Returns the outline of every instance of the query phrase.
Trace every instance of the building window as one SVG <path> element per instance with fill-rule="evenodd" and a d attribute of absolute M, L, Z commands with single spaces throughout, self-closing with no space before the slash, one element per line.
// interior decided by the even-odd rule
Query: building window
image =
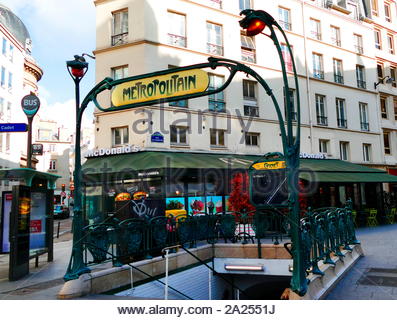
<path fill-rule="evenodd" d="M 112 28 L 112 35 L 111 40 L 112 46 L 119 45 L 127 43 L 128 37 L 128 10 L 125 9 L 120 11 L 114 12 L 112 13 L 113 17 Z"/>
<path fill-rule="evenodd" d="M 357 83 L 357 87 L 360 88 L 366 89 L 365 72 L 365 67 L 361 65 L 356 65 L 356 73 Z"/>
<path fill-rule="evenodd" d="M 256 63 L 256 50 L 254 41 L 253 37 L 249 37 L 243 34 L 241 34 L 241 56 L 242 56 L 241 60 L 247 62 Z"/>
<path fill-rule="evenodd" d="M 390 76 L 392 79 L 392 85 L 393 87 L 397 87 L 397 82 L 396 82 L 397 80 L 396 75 L 397 77 L 396 67 L 392 66 L 390 66 Z"/>
<path fill-rule="evenodd" d="M 223 45 L 222 30 L 222 26 L 214 23 L 207 22 L 207 53 L 222 56 L 223 54 Z"/>
<path fill-rule="evenodd" d="M 395 54 L 394 45 L 394 36 L 390 34 L 388 34 L 387 37 L 388 41 L 388 45 L 389 53 L 391 54 Z"/>
<path fill-rule="evenodd" d="M 389 132 L 384 132 L 383 134 L 384 146 L 384 150 L 385 154 L 386 154 L 390 155 L 391 153 L 390 142 Z"/>
<path fill-rule="evenodd" d="M 348 2 L 346 7 L 347 7 L 348 10 L 351 11 L 351 15 L 353 19 L 359 20 L 359 14 L 358 5 L 356 3 Z M 340 0 L 339 1 L 340 3 Z"/>
<path fill-rule="evenodd" d="M 336 46 L 341 47 L 341 42 L 340 29 L 339 27 L 331 26 L 331 40 L 332 44 Z"/>
<path fill-rule="evenodd" d="M 56 170 L 56 163 L 57 161 L 53 159 L 51 161 L 50 159 L 49 166 L 49 170 Z"/>
<path fill-rule="evenodd" d="M 380 102 L 381 114 L 382 118 L 386 119 L 388 118 L 387 109 L 387 98 L 384 96 L 380 96 Z"/>
<path fill-rule="evenodd" d="M 289 89 L 290 108 L 290 117 L 292 121 L 297 121 L 297 113 L 295 109 L 295 90 L 290 88 Z M 285 116 L 287 116 L 287 101 L 285 93 L 286 93 L 285 86 L 283 91 L 284 95 L 284 104 Z"/>
<path fill-rule="evenodd" d="M 179 100 L 177 101 L 169 102 L 169 106 L 178 107 L 187 108 L 188 106 L 188 100 Z M 168 65 L 168 69 L 173 69 L 178 67 L 173 65 Z"/>
<path fill-rule="evenodd" d="M 363 131 L 369 131 L 369 126 L 368 109 L 368 105 L 365 103 L 359 102 L 360 121 L 361 129 Z"/>
<path fill-rule="evenodd" d="M 6 72 L 5 67 L 2 66 L 1 69 L 1 86 L 4 87 L 5 87 L 5 76 Z"/>
<path fill-rule="evenodd" d="M 7 51 L 7 42 L 6 38 L 3 37 L 2 46 L 2 54 L 5 55 L 6 55 Z"/>
<path fill-rule="evenodd" d="M 344 99 L 336 98 L 336 102 L 337 118 L 338 127 L 341 128 L 347 128 L 347 123 L 345 105 L 345 101 Z"/>
<path fill-rule="evenodd" d="M 124 66 L 120 66 L 112 68 L 111 69 L 111 77 L 115 80 L 123 79 L 124 78 L 128 77 L 128 65 Z"/>
<path fill-rule="evenodd" d="M 281 43 L 280 47 L 281 47 L 282 54 L 285 64 L 286 70 L 290 72 L 293 72 L 293 64 L 292 57 L 290 53 L 287 45 L 282 43 Z M 292 48 L 291 46 L 291 50 L 292 52 Z"/>
<path fill-rule="evenodd" d="M 311 38 L 318 40 L 321 40 L 321 25 L 320 21 L 312 18 L 310 18 L 310 32 Z"/>
<path fill-rule="evenodd" d="M 319 139 L 319 152 L 324 154 L 328 154 L 328 150 L 329 140 Z"/>
<path fill-rule="evenodd" d="M 239 7 L 240 11 L 248 9 L 251 9 L 251 0 L 239 0 Z"/>
<path fill-rule="evenodd" d="M 340 159 L 345 161 L 349 160 L 349 142 L 345 142 L 341 141 L 340 144 Z"/>
<path fill-rule="evenodd" d="M 209 111 L 218 112 L 225 112 L 226 110 L 225 106 L 224 91 L 222 91 L 215 94 L 209 95 Z M 224 81 L 224 79 L 222 76 L 218 76 L 210 73 L 209 78 L 209 90 L 213 90 L 219 88 L 223 85 Z"/>
<path fill-rule="evenodd" d="M 378 80 L 383 82 L 383 80 L 382 80 L 384 76 L 383 73 L 383 64 L 378 63 L 377 66 L 377 72 Z"/>
<path fill-rule="evenodd" d="M 111 129 L 112 133 L 112 145 L 113 147 L 118 146 L 120 146 L 124 144 L 128 144 L 129 142 L 129 132 L 128 127 L 116 127 L 118 128 L 113 128 Z"/>
<path fill-rule="evenodd" d="M 397 98 L 394 98 L 393 100 L 394 112 L 395 116 L 395 120 L 397 120 Z"/>
<path fill-rule="evenodd" d="M 210 129 L 210 144 L 211 146 L 224 147 L 225 145 L 225 130 Z"/>
<path fill-rule="evenodd" d="M 9 59 L 12 63 L 13 62 L 14 54 L 14 47 L 11 43 L 9 46 Z"/>
<path fill-rule="evenodd" d="M 381 50 L 381 31 L 377 29 L 374 30 L 375 42 L 375 48 Z"/>
<path fill-rule="evenodd" d="M 181 47 L 186 47 L 186 19 L 185 15 L 180 14 L 172 12 L 168 12 L 168 44 Z"/>
<path fill-rule="evenodd" d="M 246 132 L 245 135 L 245 144 L 248 146 L 259 146 L 259 138 L 260 134 L 258 133 L 252 133 Z"/>
<path fill-rule="evenodd" d="M 187 134 L 188 128 L 186 127 L 174 126 L 170 126 L 170 140 L 171 144 L 180 144 L 187 145 L 188 143 L 187 138 Z"/>
<path fill-rule="evenodd" d="M 257 105 L 257 83 L 253 81 L 245 80 L 243 80 L 243 91 L 244 115 L 246 116 L 255 117 L 259 117 L 259 109 Z"/>
<path fill-rule="evenodd" d="M 372 10 L 372 15 L 377 16 L 378 16 L 378 0 L 371 0 Z"/>
<path fill-rule="evenodd" d="M 366 162 L 370 162 L 371 160 L 371 145 L 369 144 L 363 144 L 363 161 Z"/>
<path fill-rule="evenodd" d="M 317 94 L 315 96 L 316 105 L 317 121 L 318 126 L 319 125 L 323 125 L 326 126 L 328 125 L 326 111 L 325 100 L 325 96 Z"/>
<path fill-rule="evenodd" d="M 312 57 L 313 59 L 313 77 L 316 78 L 320 79 L 324 79 L 323 62 L 323 58 L 321 54 L 313 53 Z"/>
<path fill-rule="evenodd" d="M 343 84 L 344 82 L 343 74 L 343 70 L 342 61 L 337 59 L 333 59 L 334 78 L 334 81 L 337 83 Z"/>
<path fill-rule="evenodd" d="M 387 22 L 391 22 L 392 21 L 391 16 L 391 11 L 390 4 L 386 2 L 384 4 L 385 19 Z"/>
<path fill-rule="evenodd" d="M 222 0 L 208 0 L 208 4 L 212 7 L 219 8 L 217 9 L 222 9 Z"/>
<path fill-rule="evenodd" d="M 292 30 L 291 17 L 290 10 L 282 7 L 280 7 L 278 8 L 279 18 L 279 23 L 281 27 L 285 30 Z"/>
<path fill-rule="evenodd" d="M 9 72 L 8 75 L 8 89 L 11 90 L 13 86 L 13 76 L 12 72 Z"/>
<path fill-rule="evenodd" d="M 362 36 L 357 34 L 354 34 L 354 41 L 355 45 L 354 43 L 356 53 L 361 54 L 363 54 L 363 43 Z"/>

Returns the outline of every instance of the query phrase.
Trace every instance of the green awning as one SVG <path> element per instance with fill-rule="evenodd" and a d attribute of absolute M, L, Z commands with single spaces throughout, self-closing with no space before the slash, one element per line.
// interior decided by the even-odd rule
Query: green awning
<path fill-rule="evenodd" d="M 0 180 L 24 180 L 27 186 L 31 186 L 33 179 L 36 178 L 42 179 L 47 181 L 48 187 L 50 189 L 55 189 L 55 183 L 57 179 L 61 177 L 61 176 L 45 172 L 38 171 L 30 168 L 13 168 L 9 169 L 0 169 Z"/>
<path fill-rule="evenodd" d="M 164 175 L 167 168 L 178 169 L 248 169 L 253 162 L 262 158 L 262 156 L 221 154 L 174 152 L 154 151 L 144 151 L 135 153 L 92 158 L 88 159 L 83 166 L 84 174 L 89 176 L 96 175 L 100 175 L 104 172 L 110 175 L 120 173 L 126 173 L 118 176 L 146 176 L 141 172 L 146 172 L 147 176 L 154 175 Z M 300 176 L 302 179 L 320 182 L 388 182 L 397 183 L 397 176 L 389 175 L 384 171 L 335 159 L 301 159 L 300 164 L 301 171 Z"/>

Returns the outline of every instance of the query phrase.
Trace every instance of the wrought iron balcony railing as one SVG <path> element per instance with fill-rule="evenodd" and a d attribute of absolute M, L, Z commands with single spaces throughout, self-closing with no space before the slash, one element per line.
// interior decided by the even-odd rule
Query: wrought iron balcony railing
<path fill-rule="evenodd" d="M 367 122 L 361 122 L 361 130 L 364 131 L 369 131 L 369 123 Z"/>
<path fill-rule="evenodd" d="M 361 80 L 357 80 L 357 87 L 360 88 L 366 89 L 366 81 Z"/>
<path fill-rule="evenodd" d="M 207 43 L 207 53 L 214 55 L 223 56 L 223 46 L 210 43 Z"/>
<path fill-rule="evenodd" d="M 256 63 L 256 54 L 255 50 L 246 50 L 242 48 L 241 51 L 242 59 L 240 60 L 247 62 Z"/>
<path fill-rule="evenodd" d="M 291 23 L 287 21 L 280 20 L 278 21 L 281 27 L 285 30 L 290 30 L 288 31 L 292 30 L 292 25 Z"/>
<path fill-rule="evenodd" d="M 344 82 L 344 78 L 343 76 L 338 74 L 334 74 L 334 82 L 336 83 L 343 84 Z"/>
<path fill-rule="evenodd" d="M 324 79 L 324 71 L 322 70 L 318 70 L 314 69 L 313 72 L 313 77 L 316 78 L 320 79 Z"/>
<path fill-rule="evenodd" d="M 326 116 L 319 116 L 318 114 L 317 119 L 317 124 L 319 125 L 328 126 L 328 121 Z"/>
<path fill-rule="evenodd" d="M 347 121 L 346 119 L 342 119 L 338 118 L 337 121 L 339 129 L 340 128 L 347 128 Z"/>
<path fill-rule="evenodd" d="M 182 47 L 186 47 L 186 37 L 174 34 L 168 33 L 168 43 L 171 45 Z"/>
<path fill-rule="evenodd" d="M 332 44 L 336 46 L 341 47 L 341 40 L 337 38 L 331 38 L 331 40 Z"/>
<path fill-rule="evenodd" d="M 119 34 L 113 35 L 112 34 L 111 41 L 112 46 L 120 45 L 124 44 L 128 42 L 128 32 L 127 32 Z"/>
<path fill-rule="evenodd" d="M 358 45 L 355 45 L 355 49 L 356 53 L 361 54 L 363 54 L 364 50 L 363 52 L 363 47 Z"/>

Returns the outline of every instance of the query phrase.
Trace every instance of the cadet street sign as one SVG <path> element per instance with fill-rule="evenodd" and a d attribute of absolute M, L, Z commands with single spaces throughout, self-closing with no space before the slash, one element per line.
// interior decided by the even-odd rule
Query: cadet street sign
<path fill-rule="evenodd" d="M 0 132 L 26 132 L 28 129 L 28 125 L 24 123 L 3 123 L 1 124 L 0 125 Z"/>

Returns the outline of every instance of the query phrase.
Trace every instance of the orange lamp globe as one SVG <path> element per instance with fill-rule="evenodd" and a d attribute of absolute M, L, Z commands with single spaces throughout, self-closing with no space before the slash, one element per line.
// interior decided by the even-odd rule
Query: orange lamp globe
<path fill-rule="evenodd" d="M 82 78 L 84 75 L 85 70 L 84 69 L 76 68 L 71 68 L 71 72 L 74 77 L 78 78 Z"/>
<path fill-rule="evenodd" d="M 248 27 L 246 29 L 247 36 L 255 36 L 263 31 L 266 26 L 266 25 L 262 20 L 258 19 L 252 19 L 249 23 Z"/>

